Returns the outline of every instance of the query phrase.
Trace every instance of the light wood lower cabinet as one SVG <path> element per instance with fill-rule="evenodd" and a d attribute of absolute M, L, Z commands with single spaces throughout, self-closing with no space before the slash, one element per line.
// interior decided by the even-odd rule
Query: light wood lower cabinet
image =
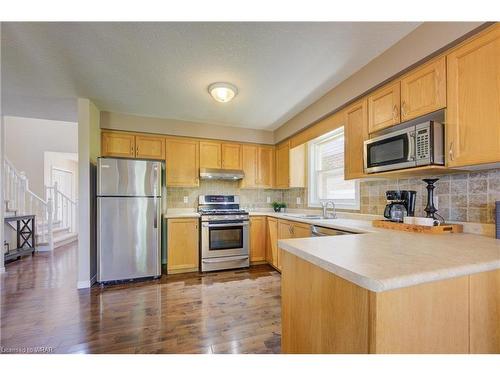
<path fill-rule="evenodd" d="M 254 217 L 250 217 L 250 262 L 261 262 L 266 260 L 266 216 L 256 216 Z"/>
<path fill-rule="evenodd" d="M 302 223 L 278 219 L 278 236 L 277 240 L 293 238 L 306 238 L 311 236 L 311 232 L 310 225 Z M 281 265 L 282 251 L 278 246 L 277 257 L 277 268 L 281 271 Z"/>
<path fill-rule="evenodd" d="M 373 292 L 358 286 L 286 251 L 281 251 L 282 275 L 282 353 L 429 353 L 436 354 L 457 353 L 500 353 L 500 270 L 443 280 L 382 292 Z"/>
<path fill-rule="evenodd" d="M 180 187 L 195 187 L 199 186 L 199 142 L 195 140 L 178 138 L 166 138 L 166 174 L 167 186 Z"/>
<path fill-rule="evenodd" d="M 269 217 L 267 217 L 266 236 L 266 261 L 274 267 L 278 267 L 278 249 L 277 245 L 278 235 L 278 219 Z"/>
<path fill-rule="evenodd" d="M 199 267 L 199 218 L 177 218 L 175 219 L 168 219 L 167 224 L 167 269 L 168 273 L 177 273 L 198 271 Z"/>
<path fill-rule="evenodd" d="M 447 94 L 446 145 L 446 154 L 447 166 L 451 167 L 466 166 L 500 162 L 500 24 L 497 24 L 472 40 L 457 48 L 447 55 Z"/>

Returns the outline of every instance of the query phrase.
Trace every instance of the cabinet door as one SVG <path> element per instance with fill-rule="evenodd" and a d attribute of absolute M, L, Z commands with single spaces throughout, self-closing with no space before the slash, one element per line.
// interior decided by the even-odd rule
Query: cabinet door
<path fill-rule="evenodd" d="M 258 217 L 250 217 L 250 262 L 262 261 L 266 259 L 266 217 L 262 216 Z"/>
<path fill-rule="evenodd" d="M 241 182 L 240 188 L 254 188 L 258 185 L 257 181 L 258 165 L 257 159 L 258 159 L 257 151 L 258 147 L 254 145 L 242 145 L 242 168 L 245 175 Z"/>
<path fill-rule="evenodd" d="M 242 169 L 242 152 L 240 144 L 230 143 L 222 143 L 221 147 L 222 161 L 222 169 Z"/>
<path fill-rule="evenodd" d="M 136 149 L 136 157 L 139 158 L 149 159 L 164 160 L 165 158 L 165 138 L 160 136 L 149 136 L 137 135 L 135 139 Z"/>
<path fill-rule="evenodd" d="M 304 238 L 311 237 L 311 230 L 310 225 L 306 224 L 299 223 L 295 223 L 294 222 L 292 231 L 293 237 L 294 238 Z"/>
<path fill-rule="evenodd" d="M 267 146 L 258 146 L 258 158 L 257 183 L 259 187 L 269 188 L 273 188 L 274 178 L 274 151 L 273 147 Z"/>
<path fill-rule="evenodd" d="M 293 238 L 293 224 L 290 222 L 282 220 L 278 220 L 278 240 L 282 239 L 286 239 Z M 281 251 L 278 246 L 277 255 L 277 262 L 276 266 L 280 271 L 281 269 Z"/>
<path fill-rule="evenodd" d="M 267 217 L 267 225 L 266 248 L 266 258 L 267 262 L 277 267 L 278 261 L 278 250 L 277 246 L 278 232 L 278 220 L 274 218 Z"/>
<path fill-rule="evenodd" d="M 500 27 L 497 23 L 493 28 L 448 54 L 447 59 L 448 76 L 447 83 L 447 95 L 446 146 L 447 165 L 451 167 L 464 166 L 487 163 L 500 162 Z"/>
<path fill-rule="evenodd" d="M 307 185 L 307 148 L 306 143 L 300 145 L 290 149 L 289 158 L 290 158 L 289 163 L 289 187 L 294 188 L 305 188 Z"/>
<path fill-rule="evenodd" d="M 199 186 L 199 145 L 198 141 L 186 139 L 168 138 L 166 140 L 166 174 L 167 186 L 190 187 L 195 187 Z"/>
<path fill-rule="evenodd" d="M 221 168 L 222 163 L 221 162 L 222 159 L 221 154 L 221 143 L 217 142 L 200 141 L 200 168 Z"/>
<path fill-rule="evenodd" d="M 101 137 L 101 152 L 102 156 L 122 157 L 133 158 L 135 157 L 135 136 L 131 134 L 126 133 L 110 132 L 102 132 Z"/>
<path fill-rule="evenodd" d="M 402 121 L 406 121 L 440 109 L 446 107 L 446 66 L 445 57 L 443 56 L 436 60 L 422 66 L 403 77 L 401 81 L 401 111 Z"/>
<path fill-rule="evenodd" d="M 199 264 L 199 255 L 198 240 L 199 236 L 198 229 L 198 218 L 188 218 L 186 219 L 169 219 L 167 223 L 167 269 L 169 273 L 192 272 L 198 270 Z"/>
<path fill-rule="evenodd" d="M 394 125 L 400 123 L 400 82 L 398 81 L 381 88 L 372 94 L 368 96 L 368 123 L 369 133 L 376 132 Z"/>
<path fill-rule="evenodd" d="M 345 158 L 345 180 L 359 178 L 364 176 L 364 161 L 363 157 L 364 151 L 364 141 L 368 139 L 367 120 L 367 103 L 365 98 L 347 109 L 345 115 L 346 118 L 344 131 L 345 136 L 344 140 Z"/>
<path fill-rule="evenodd" d="M 276 147 L 276 159 L 275 182 L 275 188 L 289 188 L 289 167 L 290 169 L 289 162 L 289 142 L 285 142 L 280 144 Z"/>

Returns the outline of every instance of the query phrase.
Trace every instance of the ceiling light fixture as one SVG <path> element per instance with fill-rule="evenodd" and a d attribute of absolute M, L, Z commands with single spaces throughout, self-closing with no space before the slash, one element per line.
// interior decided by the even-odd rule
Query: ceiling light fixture
<path fill-rule="evenodd" d="M 238 91 L 237 87 L 229 83 L 217 82 L 212 84 L 208 86 L 208 91 L 213 98 L 215 100 L 219 102 L 225 103 L 230 101 L 237 95 Z"/>

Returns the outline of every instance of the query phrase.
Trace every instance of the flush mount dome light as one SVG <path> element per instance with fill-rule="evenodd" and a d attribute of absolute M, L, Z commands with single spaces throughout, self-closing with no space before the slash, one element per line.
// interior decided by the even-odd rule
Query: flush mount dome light
<path fill-rule="evenodd" d="M 223 103 L 231 101 L 238 93 L 238 89 L 234 85 L 227 83 L 218 82 L 212 84 L 208 86 L 208 91 L 213 98 L 215 100 L 219 102 L 224 102 Z"/>

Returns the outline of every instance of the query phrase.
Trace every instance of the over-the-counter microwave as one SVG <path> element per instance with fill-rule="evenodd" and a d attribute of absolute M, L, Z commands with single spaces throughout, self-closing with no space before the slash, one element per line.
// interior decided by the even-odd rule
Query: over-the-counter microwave
<path fill-rule="evenodd" d="M 364 142 L 364 165 L 365 173 L 371 173 L 422 166 L 429 165 L 444 165 L 444 128 L 441 123 L 434 121 L 428 121 L 370 139 Z"/>

